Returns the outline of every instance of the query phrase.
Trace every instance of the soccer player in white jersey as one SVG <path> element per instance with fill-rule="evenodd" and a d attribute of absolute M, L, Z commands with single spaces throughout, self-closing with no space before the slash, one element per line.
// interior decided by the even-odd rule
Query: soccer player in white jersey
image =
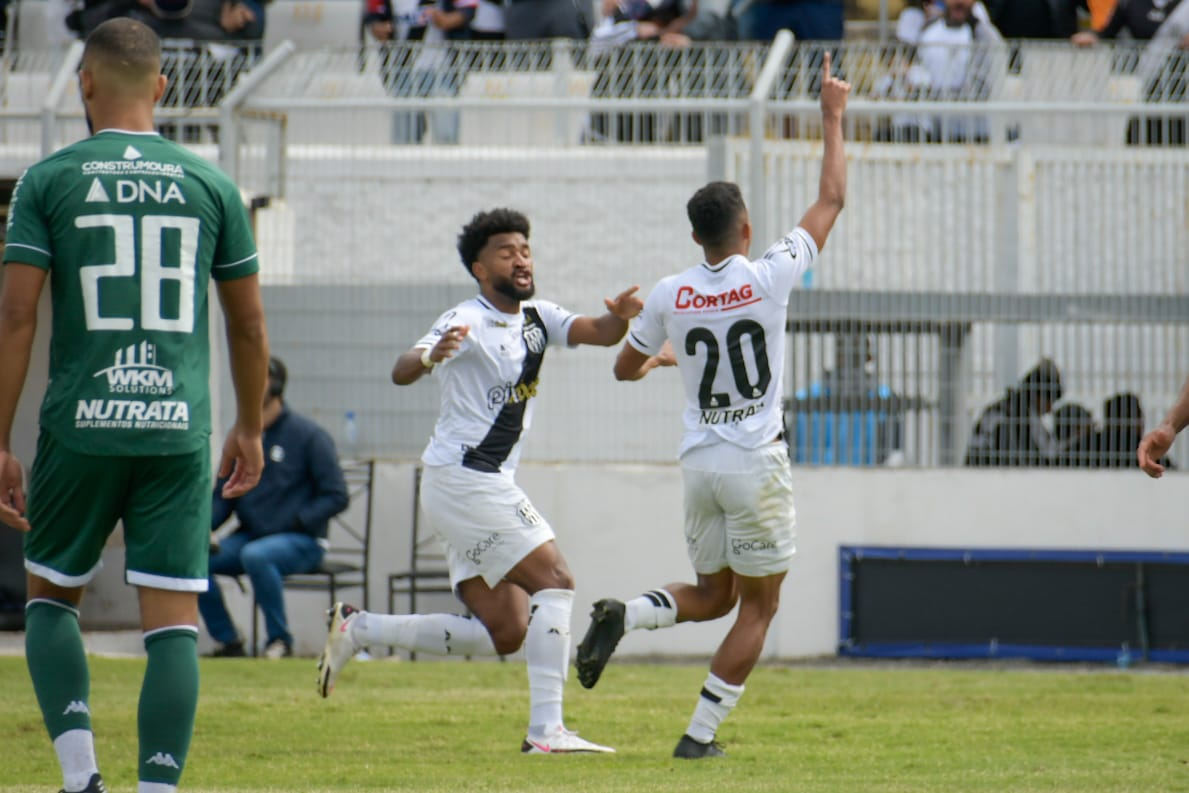
<path fill-rule="evenodd" d="M 679 452 L 684 479 L 685 537 L 698 582 L 669 584 L 625 603 L 608 598 L 595 603 L 592 623 L 577 651 L 579 682 L 593 688 L 625 630 L 667 628 L 678 622 L 712 620 L 726 615 L 738 603 L 737 619 L 715 654 L 688 728 L 675 748 L 674 757 L 693 759 L 725 754 L 715 739 L 717 728 L 741 697 L 746 679 L 759 657 L 794 550 L 794 509 L 788 449 L 783 441 L 782 388 L 788 294 L 819 253 L 844 204 L 846 174 L 841 120 L 850 86 L 831 75 L 828 52 L 823 63 L 821 102 L 824 131 L 824 151 L 818 198 L 796 227 L 753 262 L 747 258 L 752 236 L 747 211 L 737 185 L 715 181 L 696 192 L 687 205 L 695 242 L 702 246 L 705 262 L 661 281 L 649 296 L 616 361 L 614 371 L 618 380 L 637 380 L 657 366 L 677 364 L 685 387 L 684 433 Z"/>
<path fill-rule="evenodd" d="M 443 313 L 427 334 L 397 359 L 391 377 L 397 385 L 408 385 L 431 373 L 441 379 L 440 416 L 422 459 L 421 504 L 446 550 L 453 589 L 475 618 L 443 614 L 386 615 L 364 612 L 344 604 L 334 605 L 326 647 L 319 663 L 318 691 L 328 697 L 342 668 L 361 647 L 390 646 L 421 653 L 474 656 L 511 654 L 524 643 L 530 692 L 529 728 L 521 749 L 526 753 L 613 752 L 565 729 L 562 711 L 563 689 L 569 663 L 573 576 L 556 544 L 553 530 L 513 479 L 522 440 L 531 423 L 543 357 L 548 346 L 615 345 L 625 336 L 629 321 L 643 308 L 635 286 L 604 302 L 608 312 L 597 318 L 578 315 L 548 301 L 534 300 L 533 260 L 529 244 L 529 220 L 518 211 L 499 209 L 477 214 L 459 235 L 458 247 L 463 264 L 479 284 L 479 295 Z"/>

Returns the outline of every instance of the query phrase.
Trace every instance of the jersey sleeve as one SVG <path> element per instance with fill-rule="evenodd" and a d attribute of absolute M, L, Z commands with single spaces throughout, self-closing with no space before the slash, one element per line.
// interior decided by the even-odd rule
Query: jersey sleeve
<path fill-rule="evenodd" d="M 255 242 L 251 230 L 247 211 L 233 183 L 228 179 L 219 179 L 218 184 L 218 194 L 221 205 L 221 224 L 215 250 L 211 274 L 215 280 L 232 280 L 252 275 L 260 271 Z"/>
<path fill-rule="evenodd" d="M 667 337 L 667 332 L 664 326 L 664 307 L 668 302 L 665 297 L 670 291 L 666 288 L 666 282 L 662 281 L 646 298 L 644 307 L 639 315 L 634 319 L 627 336 L 628 343 L 638 351 L 650 356 L 659 353 Z"/>
<path fill-rule="evenodd" d="M 434 347 L 446 331 L 450 328 L 457 325 L 473 325 L 457 306 L 440 315 L 433 323 L 430 330 L 425 334 L 412 346 L 416 349 L 426 349 Z M 460 352 L 466 348 L 470 338 L 464 338 L 460 347 Z"/>
<path fill-rule="evenodd" d="M 550 301 L 533 301 L 545 326 L 549 344 L 557 346 L 568 346 L 568 336 L 571 325 L 580 315 L 570 311 Z"/>
<path fill-rule="evenodd" d="M 757 270 L 762 286 L 772 295 L 787 295 L 816 260 L 819 251 L 811 235 L 799 225 L 766 250 L 763 255 L 756 263 L 762 266 Z"/>
<path fill-rule="evenodd" d="M 37 175 L 27 170 L 16 183 L 10 203 L 6 229 L 6 242 L 4 248 L 3 263 L 18 262 L 48 270 L 51 266 L 53 256 L 48 219 L 43 210 Z"/>

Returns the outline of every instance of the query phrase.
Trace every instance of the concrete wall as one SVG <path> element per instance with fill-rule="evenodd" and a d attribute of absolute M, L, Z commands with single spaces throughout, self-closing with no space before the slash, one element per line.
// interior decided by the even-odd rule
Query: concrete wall
<path fill-rule="evenodd" d="M 764 653 L 768 659 L 834 654 L 838 637 L 838 547 L 843 544 L 1129 550 L 1189 550 L 1183 509 L 1184 475 L 1173 474 L 1158 482 L 1132 472 L 797 469 L 798 552 L 784 587 L 782 605 Z M 540 511 L 549 519 L 578 582 L 573 629 L 576 642 L 588 624 L 589 604 L 600 597 L 629 598 L 649 588 L 692 579 L 682 537 L 681 478 L 677 465 L 619 466 L 526 464 L 517 477 Z M 370 603 L 373 610 L 386 610 L 386 575 L 406 565 L 412 501 L 412 466 L 387 462 L 378 467 Z M 728 620 L 627 636 L 619 652 L 625 656 L 657 654 L 708 656 L 730 626 Z M 299 653 L 315 654 L 323 641 L 325 596 L 290 592 L 287 598 Z M 449 596 L 432 596 L 419 603 L 419 610 L 460 610 Z M 246 629 L 248 601 L 233 590 L 229 599 Z M 403 598 L 396 603 L 397 612 L 408 608 Z"/>

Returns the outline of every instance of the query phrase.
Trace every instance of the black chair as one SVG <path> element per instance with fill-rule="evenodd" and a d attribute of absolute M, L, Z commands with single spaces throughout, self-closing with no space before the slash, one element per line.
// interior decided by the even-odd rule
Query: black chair
<path fill-rule="evenodd" d="M 421 468 L 417 467 L 414 472 L 413 483 L 413 504 L 410 534 L 410 553 L 408 569 L 392 573 L 388 577 L 388 613 L 395 613 L 396 597 L 404 594 L 408 599 L 408 614 L 417 613 L 418 594 L 451 594 L 450 576 L 444 551 L 433 532 L 421 532 L 420 495 Z M 415 659 L 415 653 L 410 653 L 410 660 Z"/>
<path fill-rule="evenodd" d="M 363 609 L 368 609 L 370 543 L 373 512 L 372 504 L 375 464 L 372 460 L 343 460 L 341 464 L 348 490 L 350 502 L 346 510 L 331 519 L 328 535 L 329 546 L 318 569 L 310 572 L 286 576 L 283 580 L 284 590 L 327 592 L 329 608 L 339 600 L 339 592 L 343 590 L 360 589 Z M 259 607 L 253 596 L 252 655 L 258 653 Z"/>

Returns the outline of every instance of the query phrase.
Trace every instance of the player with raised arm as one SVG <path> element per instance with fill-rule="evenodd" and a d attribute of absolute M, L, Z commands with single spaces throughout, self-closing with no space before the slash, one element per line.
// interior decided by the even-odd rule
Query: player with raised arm
<path fill-rule="evenodd" d="M 138 709 L 140 793 L 174 792 L 186 762 L 198 700 L 197 593 L 207 587 L 211 494 L 208 284 L 214 278 L 225 314 L 238 414 L 224 444 L 219 475 L 230 476 L 223 493 L 232 498 L 253 489 L 262 472 L 261 413 L 269 354 L 254 243 L 240 193 L 224 173 L 154 131 L 153 108 L 165 89 L 159 40 L 150 28 L 129 18 L 117 18 L 99 25 L 87 38 L 78 80 L 93 135 L 31 166 L 17 184 L 10 211 L 0 312 L 0 521 L 25 531 L 24 554 L 28 578 L 25 650 L 34 690 L 61 767 L 65 792 L 104 793 L 92 735 L 87 658 L 78 622 L 83 589 L 99 569 L 101 551 L 118 520 L 123 522 L 126 581 L 137 587 L 147 660 Z M 26 501 L 20 464 L 11 451 L 11 429 L 32 354 L 38 299 L 49 277 L 53 310 L 48 385 L 40 411 L 40 431 Z"/>
<path fill-rule="evenodd" d="M 1189 424 L 1189 377 L 1187 377 L 1176 402 L 1159 425 L 1143 437 L 1137 449 L 1137 456 L 1140 467 L 1152 478 L 1160 478 L 1166 469 L 1160 461 L 1169 451 L 1178 434 Z"/>
<path fill-rule="evenodd" d="M 562 711 L 563 690 L 569 664 L 573 577 L 555 541 L 553 529 L 513 479 L 524 435 L 530 426 L 547 346 L 616 345 L 642 307 L 634 286 L 605 302 L 607 313 L 597 318 L 578 315 L 548 301 L 536 300 L 527 217 L 510 209 L 478 213 L 463 229 L 457 244 L 462 263 L 479 285 L 479 294 L 440 315 L 430 331 L 397 359 L 392 374 L 393 383 L 406 386 L 430 374 L 441 379 L 440 415 L 422 459 L 421 505 L 446 551 L 453 589 L 475 618 L 444 614 L 385 615 L 360 611 L 349 605 L 335 604 L 326 646 L 319 663 L 318 692 L 328 697 L 343 666 L 364 646 L 390 646 L 417 653 L 487 656 L 513 654 L 523 643 L 528 668 L 530 711 L 528 731 L 520 750 L 525 753 L 613 752 L 611 748 L 589 742 L 565 728 Z"/>
<path fill-rule="evenodd" d="M 650 294 L 615 363 L 614 372 L 618 380 L 638 380 L 655 367 L 677 363 L 685 389 L 684 432 L 679 451 L 684 479 L 685 538 L 698 583 L 673 583 L 626 602 L 606 598 L 595 603 L 591 624 L 577 651 L 578 678 L 586 688 L 594 687 L 624 632 L 720 618 L 739 603 L 737 619 L 716 652 L 689 725 L 673 756 L 692 759 L 724 755 L 715 739 L 718 727 L 741 697 L 747 677 L 759 658 L 794 551 L 795 516 L 788 449 L 783 440 L 782 392 L 788 294 L 817 257 L 843 207 L 846 183 L 842 120 L 850 85 L 830 74 L 830 55 L 824 55 L 821 103 L 825 142 L 818 198 L 796 227 L 754 261 L 748 259 L 752 231 L 740 190 L 733 183 L 713 182 L 697 191 L 687 205 L 694 241 L 703 248 L 705 262 L 661 281 Z"/>

